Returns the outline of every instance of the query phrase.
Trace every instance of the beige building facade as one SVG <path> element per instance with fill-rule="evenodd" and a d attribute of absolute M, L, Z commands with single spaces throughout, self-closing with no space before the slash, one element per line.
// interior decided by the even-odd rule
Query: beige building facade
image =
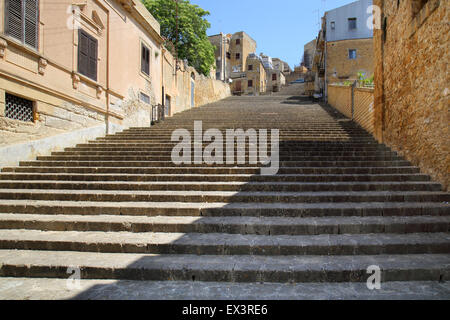
<path fill-rule="evenodd" d="M 0 4 L 2 13 L 0 24 L 0 109 L 2 137 L 18 142 L 38 139 L 43 136 L 92 127 L 105 126 L 107 131 L 126 126 L 147 126 L 150 122 L 150 105 L 162 102 L 161 91 L 161 49 L 162 39 L 159 34 L 159 25 L 140 1 L 107 1 L 99 0 L 79 1 L 75 6 L 71 0 L 52 1 L 46 0 L 1 0 Z M 31 112 L 32 118 L 25 116 Z M 15 15 L 21 18 L 14 20 Z"/>
<path fill-rule="evenodd" d="M 181 62 L 181 68 L 176 69 L 176 62 L 173 57 L 164 47 L 159 24 L 139 0 L 80 0 L 75 2 L 70 0 L 0 0 L 0 86 L 0 165 L 12 165 L 19 159 L 29 159 L 104 135 L 132 127 L 150 127 L 155 105 L 167 105 L 166 116 L 231 95 L 229 85 L 214 83 L 214 79 L 201 76 L 192 68 Z"/>

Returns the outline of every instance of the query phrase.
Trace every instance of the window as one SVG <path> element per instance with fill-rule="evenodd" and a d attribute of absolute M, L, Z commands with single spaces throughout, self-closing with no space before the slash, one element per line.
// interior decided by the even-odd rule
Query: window
<path fill-rule="evenodd" d="M 79 32 L 78 55 L 78 72 L 81 74 L 86 76 L 95 81 L 97 81 L 97 63 L 98 57 L 97 53 L 98 49 L 98 41 L 94 38 L 84 31 L 80 29 Z"/>
<path fill-rule="evenodd" d="M 227 59 L 231 59 L 231 54 L 232 53 L 228 52 L 226 54 Z"/>
<path fill-rule="evenodd" d="M 350 18 L 348 19 L 349 29 L 352 30 L 357 29 L 357 18 Z"/>
<path fill-rule="evenodd" d="M 150 75 L 150 49 L 148 48 L 143 44 L 142 43 L 141 54 L 141 70 L 144 74 L 149 75 Z"/>
<path fill-rule="evenodd" d="M 335 30 L 335 23 L 333 20 L 331 23 L 331 29 L 334 30 Z"/>
<path fill-rule="evenodd" d="M 253 65 L 248 65 L 248 70 L 251 71 L 253 70 Z"/>
<path fill-rule="evenodd" d="M 349 58 L 350 60 L 354 60 L 357 59 L 357 50 L 355 49 L 349 49 Z"/>
<path fill-rule="evenodd" d="M 140 100 L 145 103 L 148 104 L 150 104 L 150 97 L 148 95 L 141 92 L 140 93 Z"/>
<path fill-rule="evenodd" d="M 277 79 L 277 74 L 272 74 L 272 81 L 276 81 Z"/>
<path fill-rule="evenodd" d="M 239 60 L 240 58 L 240 53 L 236 53 L 236 60 Z"/>
<path fill-rule="evenodd" d="M 248 80 L 248 87 L 251 88 L 253 87 L 253 80 Z"/>
<path fill-rule="evenodd" d="M 24 44 L 36 49 L 38 48 L 39 6 L 39 0 L 5 0 L 5 28 L 6 34 L 18 40 Z"/>
<path fill-rule="evenodd" d="M 241 42 L 240 39 L 236 39 L 236 45 L 240 45 Z"/>
<path fill-rule="evenodd" d="M 30 122 L 34 122 L 33 107 L 33 102 L 29 100 L 19 97 L 6 93 L 5 96 L 5 115 L 7 118 L 24 121 Z"/>

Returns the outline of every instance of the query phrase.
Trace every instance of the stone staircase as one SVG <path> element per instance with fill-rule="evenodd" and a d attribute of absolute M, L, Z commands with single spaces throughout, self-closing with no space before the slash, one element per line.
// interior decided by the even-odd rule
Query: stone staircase
<path fill-rule="evenodd" d="M 4 277 L 39 278 L 68 278 L 67 268 L 80 267 L 82 279 L 98 279 L 256 283 L 364 282 L 368 279 L 367 268 L 374 264 L 382 269 L 382 281 L 444 281 L 450 279 L 450 194 L 441 191 L 441 186 L 385 146 L 379 144 L 366 132 L 331 109 L 296 98 L 270 96 L 264 97 L 235 97 L 204 107 L 181 113 L 151 128 L 134 128 L 30 161 L 22 161 L 19 167 L 3 168 L 0 177 L 0 275 Z M 176 166 L 171 160 L 173 129 L 184 128 L 193 131 L 194 120 L 203 120 L 203 129 L 261 128 L 280 129 L 280 170 L 276 176 L 261 176 L 259 167 L 252 165 L 204 165 Z"/>

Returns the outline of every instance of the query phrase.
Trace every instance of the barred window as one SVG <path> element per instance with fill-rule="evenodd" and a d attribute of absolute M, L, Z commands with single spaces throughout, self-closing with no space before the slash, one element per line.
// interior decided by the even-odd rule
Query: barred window
<path fill-rule="evenodd" d="M 5 96 L 5 115 L 7 118 L 24 121 L 30 122 L 34 122 L 33 109 L 33 101 L 32 101 L 19 97 L 6 93 Z"/>
<path fill-rule="evenodd" d="M 5 31 L 7 35 L 12 37 L 27 45 L 36 49 L 38 48 L 39 6 L 39 0 L 5 0 Z"/>

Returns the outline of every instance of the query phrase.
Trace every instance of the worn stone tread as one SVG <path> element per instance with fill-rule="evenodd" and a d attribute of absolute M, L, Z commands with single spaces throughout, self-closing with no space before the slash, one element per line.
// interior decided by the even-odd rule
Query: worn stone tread
<path fill-rule="evenodd" d="M 271 283 L 231 283 L 188 281 L 144 281 L 122 280 L 94 280 L 80 279 L 80 288 L 72 287 L 68 288 L 66 279 L 36 278 L 0 278 L 0 300 L 218 300 L 223 301 L 246 300 L 258 301 L 275 300 L 450 300 L 450 282 L 425 281 L 395 282 L 383 282 L 380 290 L 369 290 L 365 283 L 299 283 L 293 284 Z"/>
<path fill-rule="evenodd" d="M 269 236 L 215 233 L 168 233 L 148 232 L 144 233 L 116 232 L 41 231 L 37 230 L 10 229 L 0 231 L 0 249 L 10 249 L 57 250 L 93 252 L 155 253 L 166 254 L 173 253 L 180 254 L 194 252 L 203 255 L 211 254 L 222 255 L 305 255 L 309 254 L 318 255 L 382 254 L 417 253 L 450 253 L 450 233 L 381 234 L 305 235 L 300 236 L 276 235 Z"/>
<path fill-rule="evenodd" d="M 116 231 L 139 232 L 169 232 L 210 233 L 208 232 L 239 234 L 282 235 L 347 234 L 370 233 L 401 233 L 428 232 L 450 232 L 450 216 L 382 217 L 327 217 L 303 218 L 269 217 L 260 218 L 254 217 L 174 217 L 160 216 L 156 217 L 134 216 L 119 216 L 103 215 L 93 216 L 71 215 L 49 215 L 0 213 L 0 229 L 30 229 L 46 231 L 104 231 L 109 232 Z"/>
<path fill-rule="evenodd" d="M 382 269 L 381 277 L 382 281 L 444 281 L 450 278 L 450 254 L 431 255 L 427 254 L 374 255 L 360 256 L 251 256 L 247 255 L 237 256 L 212 256 L 180 255 L 131 254 L 115 253 L 13 250 L 12 250 L 0 250 L 0 276 L 5 277 L 27 277 L 68 278 L 67 268 L 80 267 L 82 279 L 158 280 L 186 280 L 224 282 L 279 282 L 283 283 L 298 282 L 364 282 L 368 279 L 367 267 L 375 265 Z"/>
<path fill-rule="evenodd" d="M 74 201 L 16 200 L 5 199 L 0 202 L 0 211 L 6 213 L 14 213 L 67 214 L 92 215 L 96 214 L 119 215 L 155 215 L 208 216 L 215 212 L 219 215 L 234 216 L 281 216 L 301 217 L 316 216 L 340 216 L 344 215 L 361 216 L 426 215 L 450 215 L 450 207 L 449 203 L 425 202 L 373 202 L 355 203 L 349 202 L 345 203 L 255 203 L 251 202 L 243 203 L 201 203 L 179 202 L 98 202 L 88 201 L 84 202 Z"/>

